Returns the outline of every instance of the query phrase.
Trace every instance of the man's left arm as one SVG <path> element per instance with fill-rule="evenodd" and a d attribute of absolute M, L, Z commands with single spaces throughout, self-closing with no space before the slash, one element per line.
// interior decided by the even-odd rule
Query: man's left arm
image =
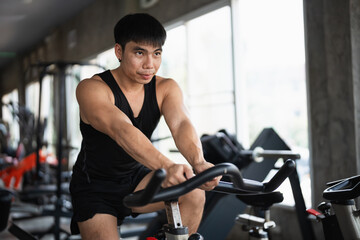
<path fill-rule="evenodd" d="M 177 148 L 193 168 L 195 173 L 199 173 L 213 166 L 213 164 L 208 162 L 204 159 L 201 141 L 189 117 L 188 112 L 185 106 L 181 89 L 175 81 L 171 79 L 167 79 L 164 83 L 165 87 L 164 88 L 163 97 L 161 107 L 161 111 L 171 132 Z M 220 178 L 217 178 L 205 184 L 202 188 L 206 190 L 212 190 L 218 183 Z"/>

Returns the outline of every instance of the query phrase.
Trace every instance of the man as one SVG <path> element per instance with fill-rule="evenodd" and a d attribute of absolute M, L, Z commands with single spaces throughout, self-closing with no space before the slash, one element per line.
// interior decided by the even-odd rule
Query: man
<path fill-rule="evenodd" d="M 122 200 L 127 194 L 145 188 L 154 170 L 163 168 L 167 171 L 167 176 L 163 183 L 162 187 L 169 187 L 180 183 L 192 177 L 194 173 L 199 173 L 213 165 L 204 160 L 201 143 L 186 112 L 180 88 L 174 80 L 160 77 L 155 75 L 161 64 L 162 47 L 166 38 L 166 33 L 162 25 L 154 18 L 146 14 L 130 14 L 119 20 L 114 29 L 115 41 L 115 54 L 121 63 L 119 67 L 113 70 L 109 70 L 80 82 L 76 91 L 81 116 L 80 129 L 83 136 L 82 146 L 73 170 L 73 175 L 70 187 L 72 196 L 74 213 L 71 226 L 72 234 L 80 233 L 83 239 L 119 239 L 116 225 L 127 215 L 157 211 L 164 208 L 164 203 L 154 203 L 146 206 L 129 209 L 122 204 Z M 161 116 L 163 116 L 171 132 L 177 147 L 192 167 L 187 164 L 176 164 L 158 151 L 151 143 L 150 138 Z M 179 203 L 183 224 L 188 227 L 190 234 L 195 233 L 201 220 L 205 197 L 202 189 L 197 189 L 179 198 Z M 204 190 L 211 190 L 219 183 L 219 177 L 203 185 Z"/>

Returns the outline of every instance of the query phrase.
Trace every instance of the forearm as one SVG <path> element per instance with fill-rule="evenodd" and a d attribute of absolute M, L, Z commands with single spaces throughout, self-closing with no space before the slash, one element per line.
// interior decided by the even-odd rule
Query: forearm
<path fill-rule="evenodd" d="M 193 168 L 194 174 L 198 174 L 214 166 L 212 163 L 206 161 L 203 156 L 203 152 L 201 142 L 195 130 L 190 121 L 185 121 L 179 126 L 173 135 L 177 147 L 182 154 L 188 161 Z M 201 186 L 201 189 L 209 191 L 213 189 L 217 186 L 219 182 L 221 177 L 217 177 L 212 180 L 208 182 Z"/>
<path fill-rule="evenodd" d="M 155 170 L 160 168 L 164 168 L 166 169 L 173 165 L 174 163 L 155 148 L 149 139 L 140 131 L 136 128 L 129 124 L 129 126 L 124 127 L 117 129 L 115 133 L 113 138 L 118 144 L 120 146 L 133 158 L 140 163 L 152 170 Z"/>
<path fill-rule="evenodd" d="M 177 128 L 173 133 L 173 137 L 176 145 L 178 149 L 180 152 L 190 164 L 190 165 L 194 167 L 196 165 L 201 164 L 205 161 L 203 156 L 203 152 L 201 142 L 193 126 L 190 121 L 182 121 Z"/>

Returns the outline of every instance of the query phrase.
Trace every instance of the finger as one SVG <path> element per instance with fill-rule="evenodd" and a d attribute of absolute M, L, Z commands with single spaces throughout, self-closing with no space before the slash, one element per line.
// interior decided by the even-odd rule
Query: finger
<path fill-rule="evenodd" d="M 218 185 L 221 178 L 222 177 L 217 177 L 211 180 L 206 183 L 208 185 L 212 185 L 217 186 Z"/>
<path fill-rule="evenodd" d="M 218 185 L 222 177 L 220 176 L 215 179 L 215 181 L 217 182 L 217 186 Z"/>
<path fill-rule="evenodd" d="M 207 183 L 203 184 L 200 188 L 207 191 L 213 190 L 215 187 L 215 185 Z"/>
<path fill-rule="evenodd" d="M 187 180 L 184 173 L 181 170 L 180 172 L 172 173 L 174 174 L 170 175 L 165 184 L 166 184 L 167 188 L 168 187 L 172 186 L 177 185 Z"/>
<path fill-rule="evenodd" d="M 167 177 L 164 182 L 164 186 L 166 187 L 170 187 L 175 185 L 179 183 L 180 180 L 178 179 L 179 177 L 178 178 L 177 173 L 170 173 Z"/>
<path fill-rule="evenodd" d="M 173 186 L 178 184 L 178 181 L 174 181 L 174 179 L 166 181 L 163 183 L 163 185 L 165 188 Z"/>
<path fill-rule="evenodd" d="M 194 173 L 192 169 L 188 167 L 185 167 L 184 170 L 184 176 L 186 179 L 187 180 L 193 177 L 194 175 Z"/>
<path fill-rule="evenodd" d="M 207 183 L 204 184 L 205 186 L 210 188 L 214 188 L 219 184 L 220 178 L 219 177 L 212 179 L 213 180 L 207 182 Z"/>
<path fill-rule="evenodd" d="M 216 187 L 214 186 L 207 186 L 204 185 L 200 186 L 200 189 L 207 191 L 211 191 Z"/>

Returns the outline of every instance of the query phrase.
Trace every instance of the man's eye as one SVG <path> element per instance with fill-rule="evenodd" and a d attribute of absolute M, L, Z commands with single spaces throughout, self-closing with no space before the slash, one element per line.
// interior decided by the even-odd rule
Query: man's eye
<path fill-rule="evenodd" d="M 155 56 L 161 56 L 161 52 L 155 52 Z"/>
<path fill-rule="evenodd" d="M 138 52 L 137 50 L 136 55 L 143 55 L 143 52 L 139 51 Z"/>

